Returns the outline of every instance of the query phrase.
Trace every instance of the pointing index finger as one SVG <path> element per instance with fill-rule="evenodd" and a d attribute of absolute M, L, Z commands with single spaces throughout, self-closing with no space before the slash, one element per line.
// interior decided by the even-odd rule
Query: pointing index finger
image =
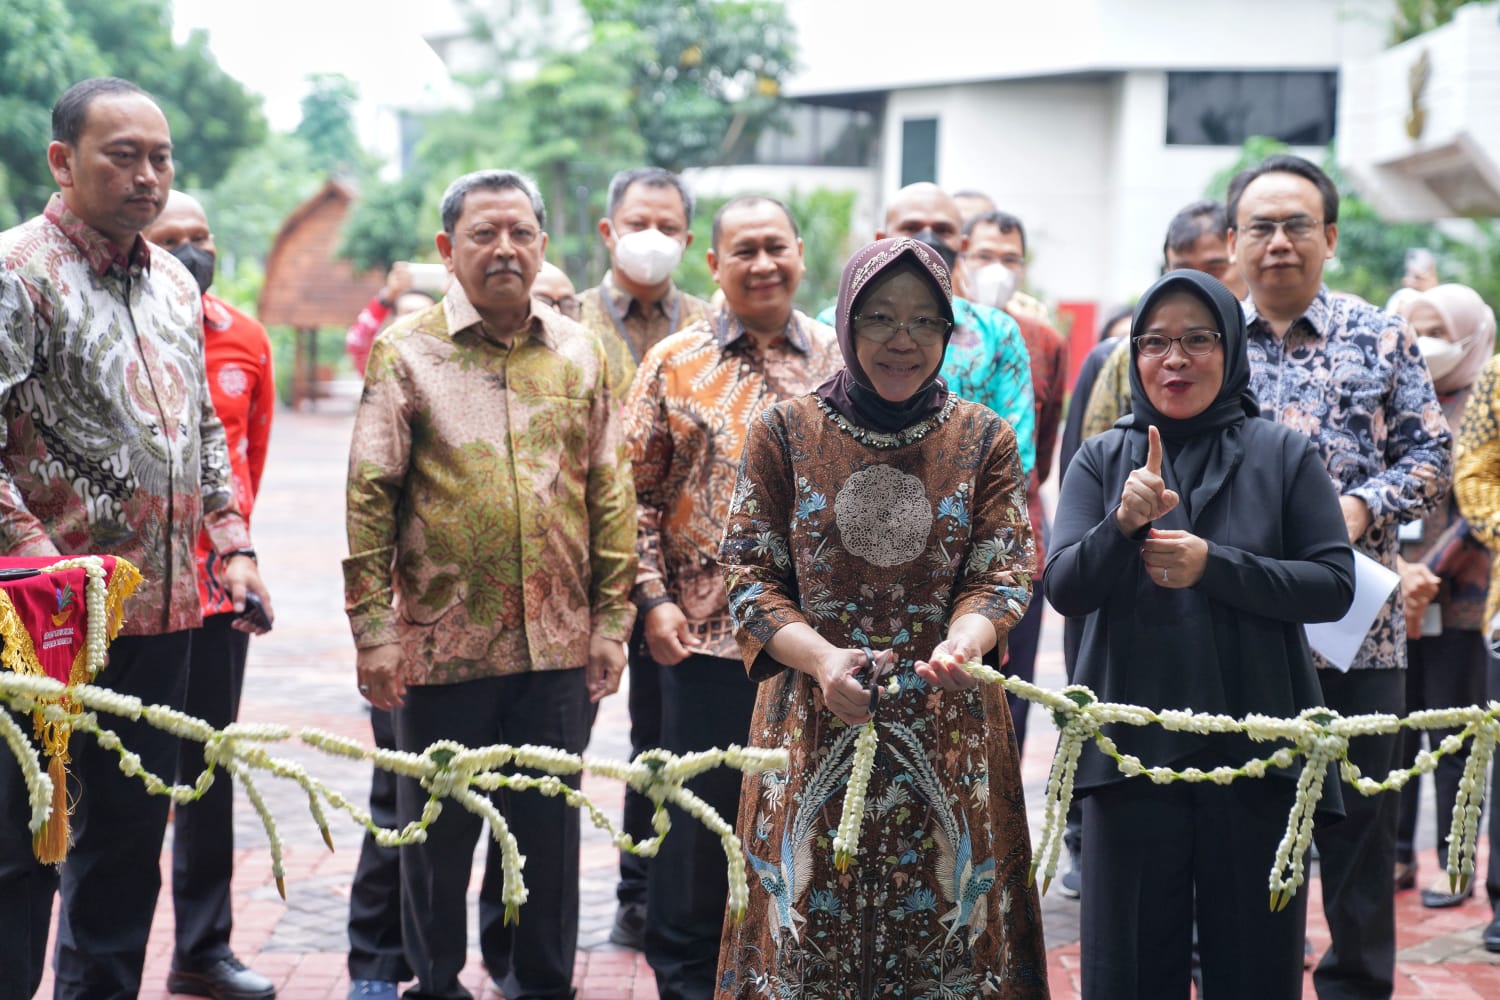
<path fill-rule="evenodd" d="M 1160 477 L 1162 467 L 1162 447 L 1159 432 L 1155 425 L 1150 425 L 1148 429 L 1148 453 L 1146 463 L 1146 470 Z"/>

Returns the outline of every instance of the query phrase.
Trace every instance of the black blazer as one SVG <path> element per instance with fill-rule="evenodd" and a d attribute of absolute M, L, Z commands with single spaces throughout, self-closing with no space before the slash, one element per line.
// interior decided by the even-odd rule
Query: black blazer
<path fill-rule="evenodd" d="M 1241 424 L 1244 455 L 1218 492 L 1189 517 L 1181 505 L 1155 524 L 1159 528 L 1188 530 L 1209 542 L 1206 570 L 1197 585 L 1183 590 L 1159 587 L 1146 573 L 1139 549 L 1146 533 L 1125 537 L 1114 519 L 1121 491 L 1130 471 L 1145 464 L 1144 436 L 1116 428 L 1083 443 L 1063 482 L 1043 581 L 1047 598 L 1064 616 L 1087 616 L 1074 680 L 1107 701 L 1244 716 L 1250 712 L 1289 718 L 1324 701 L 1301 623 L 1337 620 L 1346 613 L 1353 599 L 1353 556 L 1335 490 L 1315 447 L 1301 434 L 1260 418 Z M 1200 736 L 1151 727 L 1115 726 L 1105 729 L 1123 752 L 1137 754 L 1145 766 L 1168 765 L 1205 750 L 1220 763 L 1236 764 L 1272 753 L 1276 747 L 1237 736 Z M 1088 745 L 1075 784 L 1079 791 L 1124 779 L 1114 764 Z M 1163 473 L 1169 487 L 1184 495 L 1196 484 L 1177 484 L 1167 461 Z M 1339 808 L 1336 779 L 1325 807 Z"/>

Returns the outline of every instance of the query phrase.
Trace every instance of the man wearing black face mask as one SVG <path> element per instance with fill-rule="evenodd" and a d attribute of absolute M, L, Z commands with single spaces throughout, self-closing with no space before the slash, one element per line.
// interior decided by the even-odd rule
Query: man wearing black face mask
<path fill-rule="evenodd" d="M 205 369 L 214 407 L 225 428 L 238 505 L 248 521 L 264 463 L 275 399 L 268 334 L 259 322 L 207 292 L 215 274 L 216 250 L 206 215 L 196 199 L 173 190 L 162 213 L 142 235 L 166 249 L 187 267 L 203 295 Z M 176 945 L 167 987 L 173 992 L 231 1000 L 269 1000 L 276 995 L 273 982 L 238 963 L 229 948 L 231 924 L 230 884 L 233 871 L 232 782 L 221 772 L 202 800 L 175 808 L 172 887 L 176 922 Z M 222 578 L 222 562 L 202 536 L 196 550 L 203 623 L 192 635 L 185 711 L 221 729 L 237 718 L 250 633 L 261 629 L 233 611 Z M 191 783 L 205 766 L 198 744 L 183 743 L 178 779 Z"/>

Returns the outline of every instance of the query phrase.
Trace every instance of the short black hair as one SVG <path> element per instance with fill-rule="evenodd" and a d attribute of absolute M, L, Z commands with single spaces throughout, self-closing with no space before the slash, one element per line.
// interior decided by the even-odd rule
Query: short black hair
<path fill-rule="evenodd" d="M 116 95 L 138 94 L 155 102 L 155 98 L 134 82 L 114 77 L 97 77 L 78 82 L 65 91 L 53 107 L 51 115 L 52 140 L 76 146 L 86 121 L 88 110 L 94 100 L 100 97 Z"/>
<path fill-rule="evenodd" d="M 545 232 L 546 224 L 546 211 L 543 199 L 534 181 L 525 175 L 513 170 L 488 169 L 471 172 L 455 179 L 447 188 L 441 202 L 441 215 L 444 232 L 453 237 L 457 221 L 461 216 L 466 195 L 473 190 L 517 190 L 527 197 L 537 219 L 538 227 Z"/>
<path fill-rule="evenodd" d="M 1205 199 L 1193 202 L 1176 213 L 1169 224 L 1163 248 L 1163 257 L 1169 250 L 1181 253 L 1189 249 L 1203 235 L 1211 233 L 1227 239 L 1229 226 L 1227 213 L 1223 204 L 1215 200 Z"/>
<path fill-rule="evenodd" d="M 788 206 L 783 202 L 770 196 L 755 194 L 735 196 L 725 203 L 716 211 L 712 221 L 711 234 L 711 247 L 717 252 L 722 229 L 722 218 L 732 209 L 748 207 L 761 204 L 773 205 L 784 214 L 792 229 L 795 238 L 800 238 L 800 229 Z"/>
<path fill-rule="evenodd" d="M 1325 172 L 1305 158 L 1290 154 L 1279 154 L 1268 158 L 1257 166 L 1241 171 L 1231 182 L 1226 200 L 1229 229 L 1237 229 L 1237 223 L 1239 202 L 1245 190 L 1252 182 L 1269 173 L 1289 173 L 1303 178 L 1314 184 L 1318 189 L 1323 200 L 1324 225 L 1337 223 L 1339 200 L 1337 188 Z"/>
<path fill-rule="evenodd" d="M 621 170 L 614 175 L 609 184 L 607 200 L 607 217 L 613 220 L 620 204 L 629 188 L 636 184 L 657 188 L 674 188 L 680 196 L 684 207 L 686 226 L 691 227 L 695 206 L 694 199 L 686 184 L 680 176 L 662 168 L 649 166 Z"/>
<path fill-rule="evenodd" d="M 1023 255 L 1027 254 L 1027 239 L 1023 223 L 1019 218 L 1009 213 L 997 210 L 976 215 L 964 221 L 961 231 L 965 237 L 970 236 L 975 228 L 982 225 L 993 225 L 1003 234 L 1015 232 L 1019 235 Z"/>

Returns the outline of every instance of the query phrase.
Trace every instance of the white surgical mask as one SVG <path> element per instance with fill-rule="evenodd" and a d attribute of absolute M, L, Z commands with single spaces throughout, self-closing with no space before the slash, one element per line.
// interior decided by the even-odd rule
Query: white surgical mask
<path fill-rule="evenodd" d="M 1009 301 L 1015 291 L 1016 281 L 1016 274 L 1002 264 L 994 263 L 983 266 L 973 273 L 970 283 L 970 300 L 978 304 L 1001 308 Z"/>
<path fill-rule="evenodd" d="M 1417 339 L 1419 350 L 1426 361 L 1433 381 L 1438 383 L 1454 371 L 1462 360 L 1464 355 L 1463 345 L 1438 337 L 1420 336 Z"/>
<path fill-rule="evenodd" d="M 613 257 L 616 265 L 631 280 L 645 286 L 656 286 L 667 280 L 682 258 L 684 247 L 680 242 L 653 228 L 617 236 Z"/>

